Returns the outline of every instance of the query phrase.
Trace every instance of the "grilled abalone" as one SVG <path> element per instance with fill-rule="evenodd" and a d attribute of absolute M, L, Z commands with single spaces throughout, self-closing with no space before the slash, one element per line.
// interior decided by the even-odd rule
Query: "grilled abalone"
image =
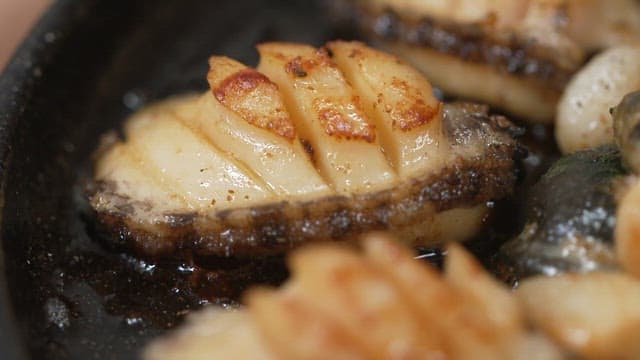
<path fill-rule="evenodd" d="M 261 60 L 257 70 L 225 57 L 211 57 L 208 78 L 211 90 L 201 95 L 168 100 L 134 114 L 124 125 L 125 139 L 108 138 L 98 154 L 89 199 L 109 242 L 127 246 L 147 256 L 172 256 L 187 251 L 199 255 L 243 256 L 278 253 L 304 242 L 320 240 L 343 240 L 372 229 L 393 229 L 405 243 L 422 245 L 440 241 L 468 239 L 478 230 L 487 211 L 486 201 L 509 195 L 515 182 L 514 158 L 520 155 L 518 144 L 511 138 L 512 126 L 504 117 L 487 115 L 486 107 L 465 103 L 443 104 L 434 98 L 431 86 L 417 71 L 397 59 L 356 42 L 332 42 L 322 49 L 292 43 L 272 43 L 259 45 Z"/>
<path fill-rule="evenodd" d="M 335 17 L 346 19 L 382 47 L 403 57 L 426 74 L 433 84 L 451 95 L 486 102 L 528 120 L 539 122 L 551 122 L 554 117 L 556 104 L 567 82 L 590 54 L 612 45 L 637 43 L 640 39 L 640 6 L 635 0 L 522 0 L 488 1 L 466 0 L 452 1 L 416 0 L 326 0 L 334 10 Z"/>

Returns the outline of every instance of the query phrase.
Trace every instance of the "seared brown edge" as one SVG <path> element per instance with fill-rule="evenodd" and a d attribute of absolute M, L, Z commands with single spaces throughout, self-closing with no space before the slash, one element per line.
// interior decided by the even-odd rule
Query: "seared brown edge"
<path fill-rule="evenodd" d="M 274 91 L 278 91 L 277 85 L 270 80 L 263 74 L 251 68 L 246 68 L 235 73 L 224 79 L 221 83 L 211 90 L 216 99 L 227 107 L 240 114 L 242 118 L 251 124 L 262 128 L 270 130 L 289 141 L 293 141 L 296 136 L 296 132 L 294 127 L 289 118 L 288 114 L 284 108 L 278 108 L 267 116 L 258 117 L 252 112 L 247 110 L 242 106 L 238 106 L 235 100 L 245 98 L 261 86 L 270 88 Z"/>

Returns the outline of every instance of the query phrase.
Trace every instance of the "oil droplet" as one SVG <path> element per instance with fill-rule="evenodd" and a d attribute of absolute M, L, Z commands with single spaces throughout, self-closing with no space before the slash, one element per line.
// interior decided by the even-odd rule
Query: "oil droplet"
<path fill-rule="evenodd" d="M 124 105 L 131 110 L 136 110 L 143 106 L 145 102 L 145 98 L 143 94 L 136 90 L 133 90 L 128 92 L 124 95 L 122 100 Z"/>
<path fill-rule="evenodd" d="M 66 305 L 63 301 L 59 299 L 54 297 L 48 299 L 45 305 L 45 312 L 48 320 L 53 324 L 59 328 L 64 329 L 70 325 L 69 315 L 69 311 Z"/>
<path fill-rule="evenodd" d="M 51 43 L 55 41 L 56 40 L 56 36 L 55 33 L 51 32 L 47 32 L 44 36 L 44 39 L 46 43 Z"/>

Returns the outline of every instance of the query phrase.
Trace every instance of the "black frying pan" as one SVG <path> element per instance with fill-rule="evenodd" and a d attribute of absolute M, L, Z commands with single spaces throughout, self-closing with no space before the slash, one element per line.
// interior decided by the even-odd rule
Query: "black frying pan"
<path fill-rule="evenodd" d="M 62 0 L 55 3 L 40 21 L 18 51 L 0 79 L 0 175 L 2 191 L 0 278 L 0 358 L 135 358 L 146 341 L 174 325 L 186 310 L 199 305 L 198 296 L 182 288 L 186 280 L 104 248 L 94 241 L 90 227 L 83 218 L 81 193 L 78 183 L 88 172 L 91 154 L 102 132 L 118 127 L 119 122 L 141 104 L 173 94 L 204 89 L 208 56 L 214 53 L 227 55 L 253 65 L 258 57 L 252 45 L 267 40 L 302 41 L 317 45 L 335 36 L 318 8 L 306 0 L 160 1 Z"/>

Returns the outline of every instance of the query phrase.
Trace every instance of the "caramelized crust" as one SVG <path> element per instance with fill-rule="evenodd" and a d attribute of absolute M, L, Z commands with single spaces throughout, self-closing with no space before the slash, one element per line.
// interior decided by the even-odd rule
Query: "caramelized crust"
<path fill-rule="evenodd" d="M 421 126 L 429 123 L 440 114 L 439 103 L 436 107 L 428 106 L 423 99 L 423 97 L 413 96 L 409 92 L 409 87 L 405 81 L 396 78 L 391 82 L 392 90 L 402 94 L 407 100 L 400 103 L 400 107 L 387 107 L 383 110 L 388 113 L 392 119 L 392 127 L 404 131 L 410 131 Z"/>
<path fill-rule="evenodd" d="M 313 106 L 314 110 L 317 114 L 326 134 L 339 139 L 345 139 L 349 140 L 356 139 L 361 139 L 372 144 L 376 139 L 374 127 L 368 123 L 361 110 L 360 99 L 358 96 L 354 96 L 346 102 L 342 99 L 323 98 L 319 98 L 314 101 Z"/>
<path fill-rule="evenodd" d="M 213 94 L 217 100 L 237 113 L 245 120 L 251 124 L 271 131 L 291 141 L 296 137 L 295 129 L 285 108 L 282 101 L 274 103 L 273 98 L 281 98 L 277 85 L 272 82 L 263 74 L 253 69 L 248 68 L 241 64 L 231 59 L 223 57 L 212 57 L 209 62 L 211 69 L 208 76 Z M 260 112 L 256 113 L 256 103 L 259 103 Z"/>
<path fill-rule="evenodd" d="M 350 97 L 321 97 L 314 99 L 313 108 L 317 114 L 326 134 L 337 138 L 352 139 L 360 139 L 370 142 L 375 141 L 375 129 L 368 121 L 359 102 L 359 97 L 354 95 Z M 306 56 L 296 56 L 285 64 L 285 71 L 294 79 L 303 79 L 309 77 L 323 77 L 332 78 L 336 81 L 341 81 L 343 76 L 337 66 L 329 57 L 325 49 L 308 51 Z M 314 85 L 305 82 L 299 82 L 300 86 L 308 86 L 310 91 L 314 91 Z M 261 49 L 268 49 L 270 44 L 262 44 Z M 281 54 L 283 58 L 288 59 L 287 55 Z M 328 74 L 321 74 L 323 71 Z"/>

